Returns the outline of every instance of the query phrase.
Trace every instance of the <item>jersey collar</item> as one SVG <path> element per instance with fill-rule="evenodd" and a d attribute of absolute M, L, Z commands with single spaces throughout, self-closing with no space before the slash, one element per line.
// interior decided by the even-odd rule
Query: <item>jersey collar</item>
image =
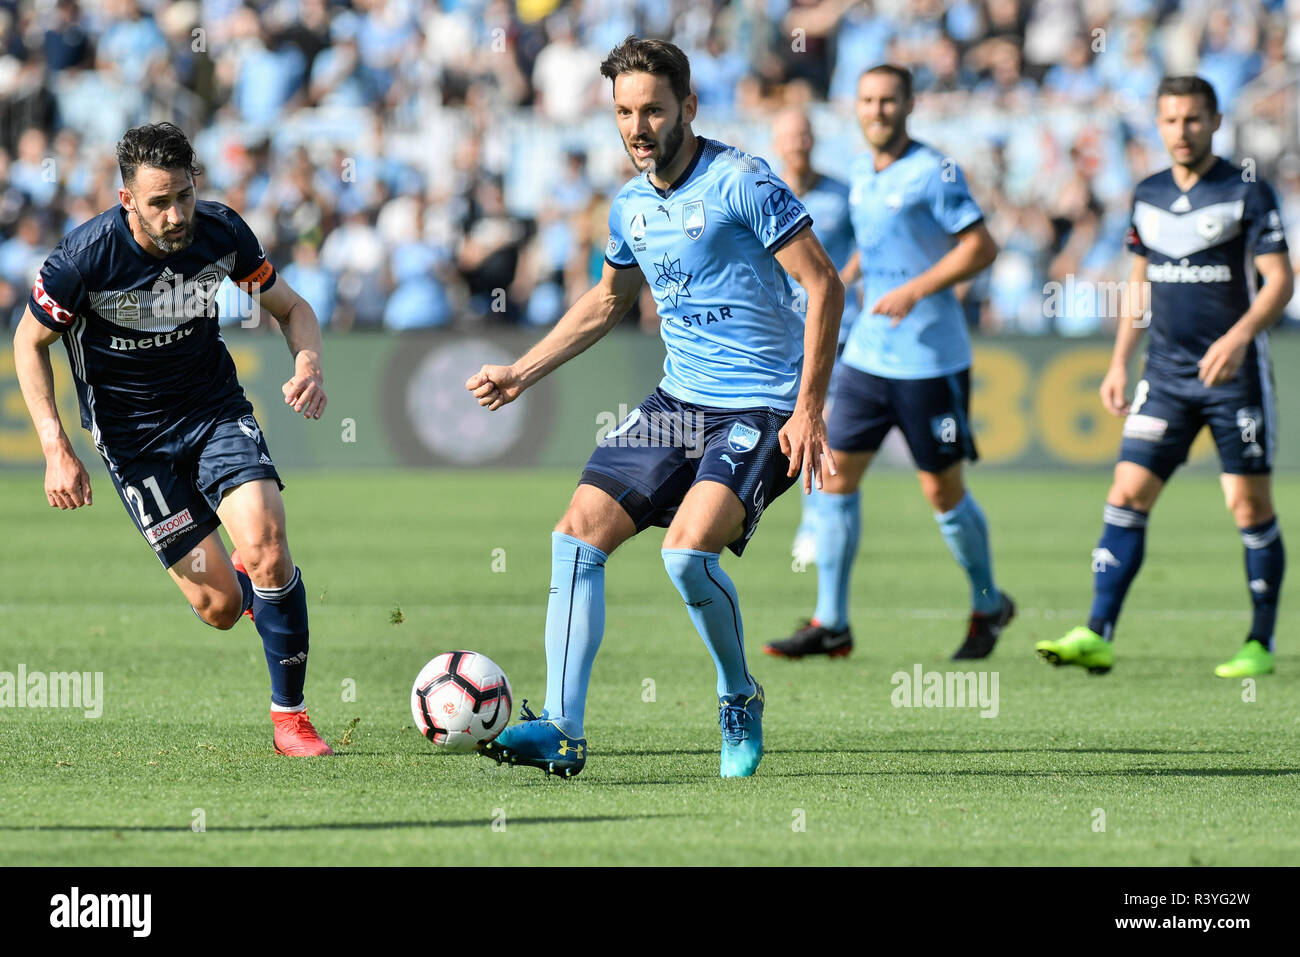
<path fill-rule="evenodd" d="M 697 149 L 691 160 L 677 178 L 666 190 L 662 190 L 650 180 L 648 170 L 645 175 L 646 181 L 656 192 L 662 198 L 666 199 L 672 194 L 692 175 L 702 156 L 705 143 L 705 137 L 697 136 Z"/>

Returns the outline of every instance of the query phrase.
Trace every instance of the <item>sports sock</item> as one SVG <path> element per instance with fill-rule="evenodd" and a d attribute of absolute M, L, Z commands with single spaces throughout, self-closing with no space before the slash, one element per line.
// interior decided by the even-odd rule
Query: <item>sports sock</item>
<path fill-rule="evenodd" d="M 545 708 L 548 716 L 567 736 L 578 738 L 584 737 L 585 702 L 594 659 L 603 637 L 605 610 L 604 594 L 606 553 L 577 538 L 558 532 L 552 532 L 552 568 L 545 634 L 547 669 L 547 690 Z"/>
<path fill-rule="evenodd" d="M 809 494 L 801 496 L 801 513 L 800 522 L 796 532 L 796 538 L 805 535 L 816 535 L 820 519 L 820 511 L 822 504 L 822 493 L 814 486 Z"/>
<path fill-rule="evenodd" d="M 241 615 L 251 609 L 254 601 L 254 587 L 251 580 L 247 574 L 236 569 L 235 573 L 241 589 L 242 599 Z"/>
<path fill-rule="evenodd" d="M 300 711 L 304 705 L 303 693 L 309 642 L 308 612 L 306 594 L 299 570 L 296 566 L 289 582 L 278 588 L 252 587 L 254 624 L 261 636 L 270 674 L 272 691 L 272 711 Z"/>
<path fill-rule="evenodd" d="M 991 614 L 1001 609 L 1001 594 L 994 583 L 987 522 L 984 513 L 969 491 L 956 506 L 947 512 L 936 513 L 935 517 L 948 548 L 967 575 L 971 585 L 971 604 L 974 611 L 981 614 Z"/>
<path fill-rule="evenodd" d="M 1127 592 L 1142 564 L 1148 513 L 1127 507 L 1106 504 L 1104 508 L 1104 523 L 1102 536 L 1092 554 L 1092 566 L 1094 574 L 1094 597 L 1087 627 L 1110 642 L 1113 637 L 1114 627 Z"/>
<path fill-rule="evenodd" d="M 861 526 L 860 509 L 860 493 L 855 491 L 849 494 L 836 494 L 821 492 L 817 525 L 817 553 L 818 597 L 814 619 L 823 627 L 837 631 L 847 627 L 850 579 L 859 543 Z"/>
<path fill-rule="evenodd" d="M 755 689 L 754 681 L 748 672 L 744 648 L 743 629 L 738 598 L 733 582 L 719 565 L 719 554 L 689 549 L 663 549 L 661 554 L 668 573 L 687 605 L 691 619 L 713 658 L 717 669 L 717 692 L 719 697 L 741 693 L 752 694 Z"/>
<path fill-rule="evenodd" d="M 1285 569 L 1285 552 L 1279 524 L 1275 516 L 1266 523 L 1239 529 L 1245 548 L 1245 570 L 1253 608 L 1253 616 L 1249 637 L 1260 641 L 1269 651 L 1273 651 L 1274 631 L 1281 585 Z"/>

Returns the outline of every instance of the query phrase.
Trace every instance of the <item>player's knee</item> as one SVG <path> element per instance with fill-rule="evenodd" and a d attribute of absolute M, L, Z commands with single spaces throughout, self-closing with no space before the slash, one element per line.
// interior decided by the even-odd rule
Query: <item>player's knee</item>
<path fill-rule="evenodd" d="M 1150 512 L 1154 504 L 1154 496 L 1146 494 L 1140 489 L 1135 489 L 1121 483 L 1114 483 L 1108 493 L 1106 500 L 1108 504 L 1144 512 Z"/>
<path fill-rule="evenodd" d="M 822 491 L 832 494 L 839 495 L 852 494 L 857 488 L 860 483 L 861 475 L 843 472 L 833 475 L 826 469 L 822 475 Z"/>
<path fill-rule="evenodd" d="M 598 516 L 590 514 L 582 510 L 570 508 L 555 526 L 555 531 L 587 543 L 596 548 L 600 549 L 608 554 L 620 543 L 607 523 Z"/>
<path fill-rule="evenodd" d="M 1235 490 L 1227 493 L 1225 499 L 1227 507 L 1239 528 L 1246 528 L 1266 523 L 1274 517 L 1274 511 L 1271 496 L 1254 492 Z"/>
<path fill-rule="evenodd" d="M 966 494 L 966 490 L 960 474 L 953 476 L 941 474 L 929 474 L 923 473 L 921 483 L 923 494 L 933 510 L 938 513 L 947 513 L 958 506 Z"/>
<path fill-rule="evenodd" d="M 946 513 L 957 507 L 965 496 L 966 492 L 963 486 L 958 485 L 955 489 L 942 486 L 938 486 L 926 490 L 925 496 L 931 507 L 936 513 Z"/>
<path fill-rule="evenodd" d="M 294 566 L 286 543 L 282 540 L 272 540 L 267 542 L 246 545 L 240 549 L 240 559 L 248 570 L 249 576 L 257 587 L 279 587 L 287 584 L 292 577 Z"/>
<path fill-rule="evenodd" d="M 237 593 L 233 596 L 222 592 L 208 591 L 193 606 L 196 613 L 206 624 L 221 630 L 229 630 L 237 624 L 243 612 L 242 595 Z"/>

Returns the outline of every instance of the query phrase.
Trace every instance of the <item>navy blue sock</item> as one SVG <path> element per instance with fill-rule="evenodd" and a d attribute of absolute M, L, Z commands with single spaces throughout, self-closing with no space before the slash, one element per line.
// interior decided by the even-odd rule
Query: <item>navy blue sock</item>
<path fill-rule="evenodd" d="M 1260 641 L 1271 652 L 1273 648 L 1274 632 L 1280 589 L 1285 569 L 1285 552 L 1279 524 L 1275 517 L 1266 523 L 1239 529 L 1245 548 L 1245 570 L 1253 607 L 1253 617 L 1249 637 Z"/>
<path fill-rule="evenodd" d="M 1114 626 L 1129 588 L 1142 564 L 1148 513 L 1122 506 L 1106 504 L 1104 510 L 1104 526 L 1102 536 L 1092 554 L 1092 567 L 1094 574 L 1094 597 L 1088 624 L 1088 628 L 1109 641 L 1113 638 Z"/>
<path fill-rule="evenodd" d="M 273 708 L 280 710 L 298 710 L 303 704 L 309 633 L 306 593 L 299 569 L 295 567 L 292 579 L 280 588 L 264 589 L 254 586 L 252 607 L 255 625 L 262 638 L 271 678 Z"/>
<path fill-rule="evenodd" d="M 235 573 L 241 589 L 242 597 L 242 604 L 241 615 L 252 608 L 254 600 L 254 587 L 248 575 L 235 569 Z"/>

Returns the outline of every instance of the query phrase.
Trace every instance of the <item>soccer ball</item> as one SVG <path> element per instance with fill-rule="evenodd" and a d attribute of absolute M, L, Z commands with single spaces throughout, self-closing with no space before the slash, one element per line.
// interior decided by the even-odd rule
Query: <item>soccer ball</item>
<path fill-rule="evenodd" d="M 416 728 L 435 745 L 452 752 L 471 752 L 477 744 L 493 740 L 508 723 L 512 712 L 512 692 L 507 678 L 502 669 L 486 656 L 475 652 L 462 650 L 440 654 L 425 665 L 415 680 L 411 694 L 411 708 Z"/>

